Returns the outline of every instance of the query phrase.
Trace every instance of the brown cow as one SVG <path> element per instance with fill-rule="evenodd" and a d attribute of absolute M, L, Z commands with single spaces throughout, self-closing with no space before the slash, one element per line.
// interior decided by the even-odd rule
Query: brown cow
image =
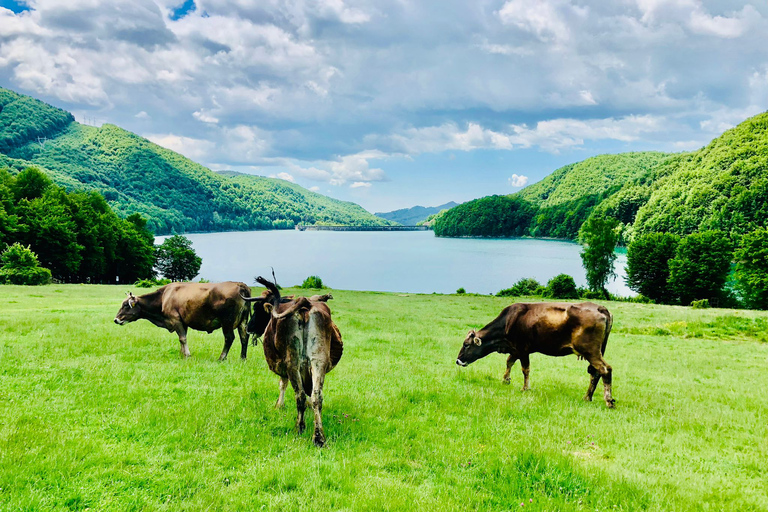
<path fill-rule="evenodd" d="M 297 417 L 296 421 L 298 433 L 302 434 L 305 429 L 304 414 L 308 395 L 314 414 L 314 430 L 313 443 L 320 448 L 325 444 L 322 416 L 323 388 L 325 375 L 333 369 L 341 358 L 343 347 L 340 332 L 331 319 L 331 311 L 325 302 L 333 297 L 329 295 L 283 299 L 275 284 L 259 276 L 256 280 L 269 289 L 261 297 L 245 299 L 256 303 L 253 315 L 247 329 L 250 334 L 263 337 L 264 354 L 270 370 L 280 376 L 279 387 L 279 397 L 275 407 L 283 407 L 286 388 L 289 380 L 296 395 Z"/>
<path fill-rule="evenodd" d="M 175 282 L 162 287 L 153 292 L 136 297 L 130 291 L 128 298 L 123 302 L 114 322 L 119 325 L 145 318 L 155 325 L 177 333 L 182 357 L 189 357 L 190 353 L 187 344 L 187 329 L 189 328 L 210 333 L 219 328 L 223 330 L 225 341 L 219 360 L 225 360 L 234 340 L 234 330 L 237 329 L 241 344 L 241 359 L 246 359 L 249 336 L 245 328 L 250 314 L 250 305 L 242 298 L 251 296 L 250 288 L 242 282 L 231 282 L 213 283 Z"/>
<path fill-rule="evenodd" d="M 509 354 L 506 371 L 503 378 L 505 383 L 510 383 L 510 370 L 516 360 L 520 359 L 524 378 L 523 392 L 529 389 L 529 354 L 537 352 L 552 356 L 563 356 L 575 353 L 589 362 L 590 383 L 584 400 L 591 401 L 598 382 L 602 376 L 604 387 L 604 399 L 609 408 L 615 407 L 611 392 L 612 369 L 603 358 L 612 324 L 612 316 L 606 308 L 590 302 L 576 304 L 562 303 L 518 303 L 505 307 L 497 318 L 478 331 L 470 330 L 464 341 L 456 362 L 463 367 L 493 352 Z"/>

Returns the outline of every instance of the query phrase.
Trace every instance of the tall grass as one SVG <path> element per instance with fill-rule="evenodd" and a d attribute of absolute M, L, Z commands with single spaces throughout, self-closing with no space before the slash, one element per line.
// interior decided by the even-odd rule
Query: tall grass
<path fill-rule="evenodd" d="M 35 288 L 0 286 L 0 510 L 768 510 L 766 463 L 768 459 L 768 346 L 765 342 L 766 313 L 606 302 L 616 319 L 605 357 L 613 367 L 616 410 L 607 410 L 598 393 L 594 403 L 581 402 L 588 380 L 585 363 L 574 358 L 532 357 L 532 390 L 521 394 L 522 376 L 517 368 L 510 387 L 501 383 L 505 357 L 494 354 L 462 370 L 453 363 L 465 332 L 491 320 L 511 299 L 477 296 L 404 295 L 333 290 L 332 310 L 345 342 L 344 358 L 326 380 L 324 411 L 327 448 L 314 449 L 309 435 L 295 435 L 295 410 L 290 390 L 283 410 L 274 410 L 278 379 L 266 367 L 260 346 L 250 348 L 248 361 L 217 362 L 223 335 L 190 332 L 191 360 L 180 360 L 175 336 L 144 321 L 120 327 L 111 323 L 126 290 L 120 286 L 53 285 Z"/>

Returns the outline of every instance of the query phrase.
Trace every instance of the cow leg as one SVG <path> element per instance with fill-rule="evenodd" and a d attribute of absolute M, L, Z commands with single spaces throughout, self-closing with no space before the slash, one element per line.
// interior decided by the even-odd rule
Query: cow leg
<path fill-rule="evenodd" d="M 316 447 L 323 447 L 325 443 L 325 439 L 322 421 L 322 410 L 323 396 L 322 391 L 324 383 L 325 371 L 325 364 L 319 361 L 312 361 L 312 373 L 313 385 L 311 399 L 311 404 L 314 414 L 314 430 L 313 441 Z"/>
<path fill-rule="evenodd" d="M 590 380 L 589 384 L 588 389 L 584 398 L 585 401 L 592 401 L 594 391 L 595 391 L 597 384 L 600 379 L 600 375 L 594 367 L 591 365 L 586 369 L 590 375 Z"/>
<path fill-rule="evenodd" d="M 191 355 L 187 345 L 187 329 L 185 325 L 180 325 L 176 328 L 176 332 L 179 338 L 180 346 L 180 354 L 182 358 L 189 358 Z"/>
<path fill-rule="evenodd" d="M 592 388 L 592 382 L 596 386 L 598 379 L 602 377 L 604 389 L 604 399 L 608 408 L 613 408 L 615 400 L 612 397 L 612 367 L 603 359 L 601 355 L 588 356 L 591 367 L 593 367 L 598 376 L 596 377 L 590 372 L 592 379 L 590 382 L 590 388 Z"/>
<path fill-rule="evenodd" d="M 238 327 L 238 333 L 241 345 L 241 359 L 244 360 L 247 358 L 247 350 L 249 338 L 248 332 L 247 334 L 246 330 L 246 326 L 243 321 Z"/>
<path fill-rule="evenodd" d="M 222 328 L 224 336 L 224 345 L 223 350 L 219 358 L 219 361 L 223 361 L 226 360 L 229 351 L 233 343 L 235 337 L 233 329 Z"/>
<path fill-rule="evenodd" d="M 530 389 L 529 380 L 530 363 L 528 354 L 520 355 L 521 367 L 524 378 L 524 382 L 522 390 L 524 392 Z"/>
<path fill-rule="evenodd" d="M 304 415 L 306 407 L 306 394 L 303 387 L 302 378 L 298 369 L 299 368 L 293 368 L 290 372 L 289 376 L 292 387 L 293 387 L 296 399 L 297 413 L 297 418 L 296 423 L 298 434 L 301 435 L 304 431 L 306 426 L 305 423 Z"/>
<path fill-rule="evenodd" d="M 289 379 L 285 377 L 280 377 L 279 384 L 279 396 L 277 401 L 274 408 L 282 408 L 284 405 L 285 394 Z"/>
<path fill-rule="evenodd" d="M 515 356 L 509 354 L 506 365 L 506 370 L 503 376 L 503 384 L 510 384 L 511 381 L 510 374 L 511 369 L 517 359 Z"/>

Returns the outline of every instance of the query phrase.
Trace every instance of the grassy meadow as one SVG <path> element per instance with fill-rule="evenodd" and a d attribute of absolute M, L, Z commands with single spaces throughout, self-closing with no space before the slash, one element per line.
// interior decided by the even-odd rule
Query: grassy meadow
<path fill-rule="evenodd" d="M 768 313 L 606 302 L 615 319 L 605 358 L 614 368 L 615 411 L 604 407 L 601 383 L 591 404 L 581 400 L 588 383 L 587 364 L 574 357 L 531 356 L 531 390 L 523 395 L 519 363 L 514 367 L 511 387 L 501 383 L 506 356 L 494 354 L 462 370 L 454 362 L 467 329 L 488 323 L 511 300 L 484 296 L 390 294 L 334 290 L 331 308 L 344 340 L 345 356 L 326 380 L 324 414 L 327 448 L 317 450 L 311 443 L 311 411 L 304 436 L 296 436 L 293 392 L 288 390 L 285 409 L 274 410 L 278 378 L 267 369 L 261 346 L 250 348 L 248 361 L 240 362 L 237 339 L 226 363 L 216 362 L 224 341 L 221 333 L 190 332 L 191 359 L 181 360 L 175 335 L 143 321 L 119 327 L 112 322 L 127 287 L 54 284 L 43 287 L 0 286 L 0 510 L 551 510 L 768 510 Z"/>

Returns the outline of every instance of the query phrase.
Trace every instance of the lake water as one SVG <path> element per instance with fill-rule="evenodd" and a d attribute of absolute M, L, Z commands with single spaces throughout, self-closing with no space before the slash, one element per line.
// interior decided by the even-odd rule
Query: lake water
<path fill-rule="evenodd" d="M 274 267 L 278 282 L 283 286 L 298 285 L 309 275 L 318 275 L 328 287 L 340 289 L 419 293 L 453 293 L 461 286 L 469 292 L 487 294 L 509 287 L 523 277 L 532 277 L 544 284 L 553 276 L 562 273 L 572 275 L 579 286 L 586 286 L 586 281 L 579 254 L 581 248 L 577 243 L 532 239 L 471 239 L 437 238 L 431 231 L 373 232 L 312 231 L 278 230 L 265 231 L 188 234 L 195 250 L 203 261 L 199 277 L 214 281 L 234 280 L 252 284 L 257 275 L 270 276 L 270 267 Z M 623 282 L 626 255 L 619 253 L 616 263 L 617 279 L 608 285 L 610 292 L 625 296 L 634 295 Z"/>

